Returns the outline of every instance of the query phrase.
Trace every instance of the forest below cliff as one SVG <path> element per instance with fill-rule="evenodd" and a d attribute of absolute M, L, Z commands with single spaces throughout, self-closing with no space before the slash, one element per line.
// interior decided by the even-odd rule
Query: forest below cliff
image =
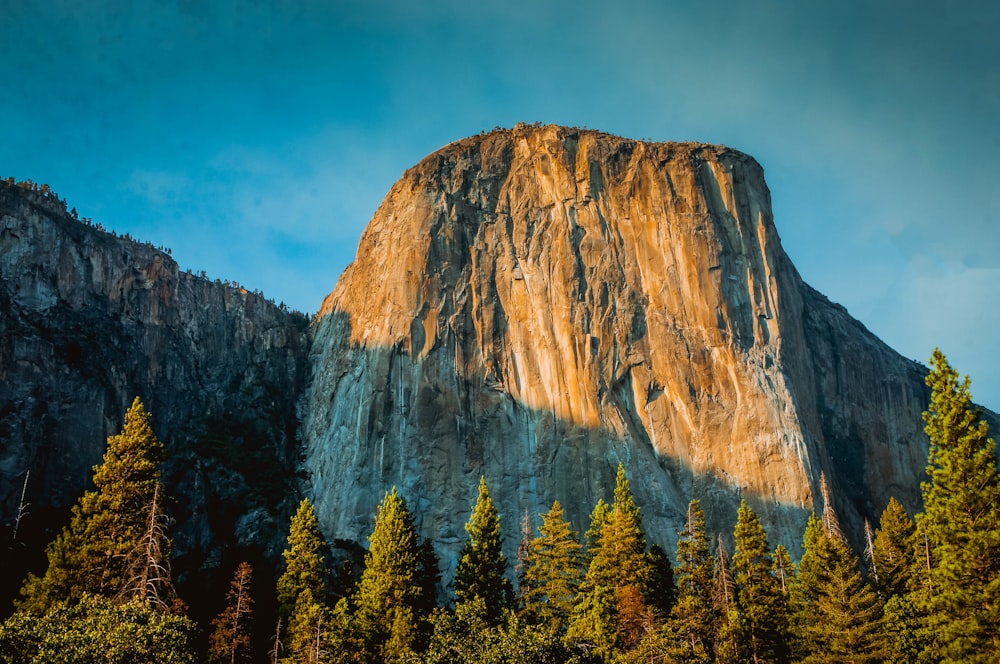
<path fill-rule="evenodd" d="M 516 562 L 502 554 L 503 529 L 486 480 L 481 480 L 452 587 L 442 589 L 434 549 L 416 533 L 414 513 L 395 488 L 379 504 L 363 566 L 334 569 L 311 502 L 303 499 L 290 524 L 283 570 L 278 580 L 256 578 L 250 563 L 239 563 L 214 619 L 200 623 L 188 616 L 184 598 L 178 597 L 171 578 L 169 500 L 159 474 L 165 451 L 139 398 L 127 412 L 121 433 L 109 438 L 104 460 L 94 471 L 95 490 L 84 494 L 73 509 L 71 521 L 47 549 L 48 568 L 25 579 L 15 613 L 0 627 L 0 660 L 12 662 L 632 662 L 995 662 L 1000 646 L 1000 479 L 993 440 L 971 399 L 970 387 L 936 350 L 927 380 L 932 398 L 924 417 L 930 444 L 922 511 L 911 518 L 896 500 L 889 501 L 876 528 L 867 527 L 864 551 L 852 551 L 825 489 L 823 511 L 811 518 L 803 536 L 804 553 L 796 564 L 782 545 L 772 550 L 760 519 L 744 501 L 730 538 L 708 535 L 699 501 L 691 500 L 673 559 L 657 546 L 648 546 L 625 468 L 620 465 L 611 502 L 598 501 L 582 539 L 573 530 L 557 500 L 536 529 L 526 517 Z"/>

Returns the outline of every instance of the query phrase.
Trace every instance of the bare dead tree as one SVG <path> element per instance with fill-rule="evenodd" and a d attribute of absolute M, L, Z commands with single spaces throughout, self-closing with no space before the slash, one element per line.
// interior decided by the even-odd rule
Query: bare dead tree
<path fill-rule="evenodd" d="M 282 620 L 279 618 L 276 625 L 275 633 L 273 639 L 273 647 L 269 652 L 271 664 L 279 664 L 279 660 L 283 645 L 281 641 Z"/>
<path fill-rule="evenodd" d="M 130 557 L 129 578 L 117 596 L 118 601 L 138 600 L 165 611 L 169 610 L 176 595 L 171 582 L 171 574 L 169 558 L 169 539 L 166 529 L 166 518 L 159 505 L 159 484 L 157 484 L 150 504 L 146 530 Z"/>
<path fill-rule="evenodd" d="M 822 521 L 826 532 L 829 537 L 846 541 L 833 504 L 831 493 L 825 474 L 821 472 L 821 494 L 823 501 L 823 510 Z"/>
<path fill-rule="evenodd" d="M 12 540 L 12 546 L 16 545 L 19 528 L 22 519 L 28 512 L 29 503 L 25 503 L 26 491 L 30 474 L 30 470 L 26 471 L 26 472 L 14 525 Z"/>
<path fill-rule="evenodd" d="M 872 577 L 876 584 L 878 583 L 878 572 L 875 557 L 873 538 L 873 530 L 867 517 L 864 523 L 866 544 L 865 545 L 864 555 L 870 566 Z"/>
<path fill-rule="evenodd" d="M 733 607 L 735 596 L 735 583 L 730 566 L 727 552 L 722 534 L 720 533 L 717 540 L 715 573 L 713 597 L 713 603 L 722 615 L 726 615 Z"/>

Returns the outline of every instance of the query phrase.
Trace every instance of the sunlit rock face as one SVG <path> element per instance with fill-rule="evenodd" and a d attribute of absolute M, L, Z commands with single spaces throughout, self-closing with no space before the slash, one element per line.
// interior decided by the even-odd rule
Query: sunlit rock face
<path fill-rule="evenodd" d="M 41 528 L 47 508 L 69 507 L 89 485 L 93 466 L 102 460 L 107 436 L 120 431 L 126 409 L 138 395 L 152 414 L 155 431 L 167 443 L 169 459 L 164 471 L 175 518 L 174 553 L 210 558 L 229 545 L 256 546 L 279 553 L 288 517 L 278 505 L 297 490 L 294 480 L 281 485 L 282 479 L 295 476 L 295 403 L 305 382 L 308 341 L 307 320 L 239 287 L 182 272 L 168 253 L 74 220 L 56 198 L 0 182 L 0 508 L 3 526 L 13 521 L 26 473 L 30 472 L 26 500 L 32 505 L 24 527 Z M 61 528 L 62 520 L 53 520 L 44 527 Z M 269 464 L 262 472 L 251 465 Z M 262 488 L 261 477 L 273 483 Z"/>
<path fill-rule="evenodd" d="M 689 499 L 701 498 L 713 529 L 730 532 L 741 497 L 761 513 L 773 540 L 799 549 L 806 516 L 816 508 L 821 471 L 829 476 L 842 518 L 854 526 L 879 513 L 892 493 L 914 508 L 926 453 L 920 413 L 926 402 L 922 367 L 895 354 L 841 309 L 805 285 L 780 245 L 762 169 L 751 157 L 725 147 L 686 143 L 645 143 L 574 128 L 521 126 L 451 143 L 405 173 L 389 193 L 364 234 L 356 258 L 323 305 L 313 344 L 313 378 L 303 403 L 306 463 L 322 524 L 330 537 L 367 541 L 378 501 L 396 484 L 417 514 L 421 533 L 437 542 L 446 570 L 453 568 L 480 475 L 485 476 L 504 519 L 509 555 L 513 556 L 525 515 L 534 520 L 558 498 L 580 531 L 598 498 L 610 499 L 616 465 L 625 464 L 651 540 L 672 547 Z"/>

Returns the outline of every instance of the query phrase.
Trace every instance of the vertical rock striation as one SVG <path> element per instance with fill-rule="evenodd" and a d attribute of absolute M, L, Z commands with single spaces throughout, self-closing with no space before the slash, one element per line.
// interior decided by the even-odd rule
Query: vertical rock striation
<path fill-rule="evenodd" d="M 304 384 L 308 343 L 307 318 L 281 309 L 258 294 L 182 272 L 166 253 L 72 219 L 59 199 L 22 186 L 0 182 L 0 498 L 5 524 L 16 509 L 25 472 L 31 472 L 27 495 L 36 521 L 48 509 L 70 506 L 89 484 L 92 466 L 101 460 L 107 436 L 120 430 L 123 413 L 137 394 L 151 411 L 158 436 L 167 442 L 171 458 L 164 473 L 179 504 L 175 553 L 203 556 L 227 543 L 269 547 L 279 546 L 288 521 L 276 506 L 295 490 L 297 399 Z"/>
<path fill-rule="evenodd" d="M 452 567 L 480 474 L 485 475 L 505 522 L 511 555 L 523 513 L 535 516 L 558 498 L 581 530 L 598 497 L 610 498 L 616 465 L 624 461 L 652 540 L 672 547 L 689 498 L 701 497 L 713 528 L 730 531 L 740 498 L 746 498 L 762 515 L 776 540 L 798 548 L 806 516 L 815 507 L 821 471 L 831 477 L 848 523 L 879 513 L 892 493 L 914 508 L 927 449 L 920 414 L 926 402 L 922 367 L 895 354 L 846 313 L 804 284 L 779 243 L 762 168 L 749 156 L 723 147 L 688 143 L 645 143 L 577 129 L 520 126 L 449 144 L 405 173 L 389 193 L 363 235 L 357 257 L 322 306 L 312 346 L 313 379 L 304 399 L 304 445 L 317 511 L 329 536 L 364 540 L 383 492 L 396 484 L 422 517 L 421 531 L 434 539 Z"/>

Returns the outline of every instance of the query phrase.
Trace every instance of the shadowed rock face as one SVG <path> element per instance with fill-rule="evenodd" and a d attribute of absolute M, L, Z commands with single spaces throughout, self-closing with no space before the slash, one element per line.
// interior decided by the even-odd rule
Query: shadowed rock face
<path fill-rule="evenodd" d="M 480 474 L 485 476 L 504 519 L 510 556 L 525 512 L 534 518 L 558 498 L 581 531 L 598 497 L 609 499 L 616 465 L 625 462 L 651 539 L 672 547 L 690 497 L 702 498 L 712 527 L 730 532 L 741 497 L 761 513 L 774 539 L 798 550 L 805 518 L 817 505 L 820 471 L 830 476 L 842 518 L 857 528 L 864 516 L 877 517 L 892 493 L 915 509 L 927 450 L 920 414 L 927 401 L 922 367 L 895 354 L 849 315 L 804 284 L 779 243 L 762 169 L 751 157 L 720 146 L 638 142 L 589 131 L 521 125 L 448 145 L 405 173 L 390 191 L 363 236 L 356 259 L 323 304 L 312 349 L 313 380 L 304 400 L 304 444 L 317 509 L 327 535 L 366 541 L 378 501 L 396 484 L 418 514 L 422 532 L 436 541 L 447 568 L 454 565 Z"/>
<path fill-rule="evenodd" d="M 32 512 L 25 525 L 52 529 L 63 526 L 61 518 L 40 524 L 47 509 L 70 506 L 89 485 L 93 466 L 102 460 L 107 436 L 120 431 L 124 412 L 137 394 L 152 414 L 155 431 L 167 444 L 171 459 L 164 471 L 178 519 L 174 551 L 180 555 L 216 555 L 228 544 L 277 548 L 287 528 L 287 515 L 279 505 L 296 491 L 295 404 L 304 383 L 308 337 L 306 317 L 282 310 L 258 294 L 182 272 L 172 258 L 151 246 L 116 237 L 70 218 L 60 200 L 0 182 L 0 502 L 5 526 L 14 518 L 25 472 L 30 471 L 27 497 Z"/>

